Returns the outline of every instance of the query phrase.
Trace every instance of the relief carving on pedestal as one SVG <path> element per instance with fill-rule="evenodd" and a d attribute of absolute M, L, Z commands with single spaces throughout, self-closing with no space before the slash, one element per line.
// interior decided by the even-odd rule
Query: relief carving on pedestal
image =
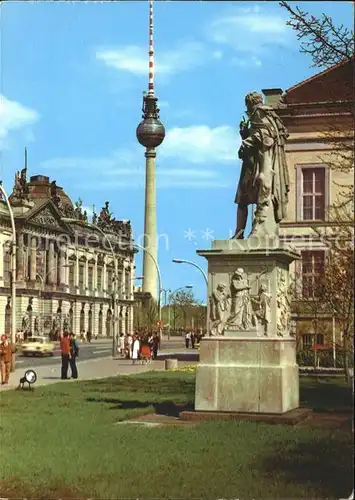
<path fill-rule="evenodd" d="M 268 288 L 265 283 L 260 285 L 258 295 L 256 298 L 252 298 L 252 301 L 255 308 L 255 315 L 260 325 L 262 326 L 264 335 L 267 336 L 269 332 L 269 327 L 271 320 L 271 298 L 268 292 Z"/>
<path fill-rule="evenodd" d="M 210 318 L 212 322 L 210 330 L 210 334 L 213 336 L 218 335 L 223 335 L 226 322 L 229 316 L 230 312 L 231 301 L 230 297 L 230 293 L 227 286 L 223 283 L 219 283 L 210 298 Z"/>
<path fill-rule="evenodd" d="M 243 269 L 239 267 L 232 276 L 230 288 L 231 292 L 231 308 L 230 315 L 227 321 L 226 328 L 229 329 L 246 331 L 256 329 L 256 320 L 252 305 L 252 300 L 250 294 L 250 288 L 247 275 Z"/>
<path fill-rule="evenodd" d="M 278 273 L 276 302 L 277 302 L 277 322 L 276 327 L 277 335 L 281 337 L 288 335 L 290 331 L 291 313 L 291 302 L 288 291 L 287 286 L 285 273 L 281 270 L 279 270 Z"/>

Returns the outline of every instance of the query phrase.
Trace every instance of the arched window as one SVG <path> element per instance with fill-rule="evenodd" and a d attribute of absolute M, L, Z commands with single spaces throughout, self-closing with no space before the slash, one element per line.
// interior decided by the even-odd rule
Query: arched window
<path fill-rule="evenodd" d="M 93 318 L 92 305 L 91 305 L 89 310 L 88 317 L 88 330 L 92 335 L 93 327 Z"/>
<path fill-rule="evenodd" d="M 74 331 L 73 329 L 74 325 L 73 323 L 74 313 L 73 308 L 71 305 L 69 312 L 69 327 L 70 331 Z"/>
<path fill-rule="evenodd" d="M 11 258 L 10 249 L 4 245 L 3 262 L 3 273 L 4 283 L 9 284 L 11 280 Z"/>
<path fill-rule="evenodd" d="M 11 331 L 11 315 L 12 313 L 11 306 L 9 298 L 6 306 L 5 309 L 5 334 L 10 335 Z"/>
<path fill-rule="evenodd" d="M 101 309 L 100 309 L 99 313 L 98 322 L 98 335 L 101 336 L 103 335 L 103 313 Z"/>
<path fill-rule="evenodd" d="M 112 313 L 111 309 L 108 309 L 106 317 L 106 334 L 107 336 L 111 336 L 112 328 Z"/>
<path fill-rule="evenodd" d="M 85 304 L 82 304 L 82 308 L 80 312 L 80 332 L 81 334 L 84 330 L 85 332 L 85 312 L 84 310 Z"/>

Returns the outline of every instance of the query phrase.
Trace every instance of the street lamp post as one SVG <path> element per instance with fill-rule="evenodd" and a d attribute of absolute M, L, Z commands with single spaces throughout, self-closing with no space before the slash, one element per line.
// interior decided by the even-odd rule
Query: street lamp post
<path fill-rule="evenodd" d="M 155 258 L 148 250 L 141 245 L 136 243 L 133 243 L 133 248 L 136 248 L 145 252 L 152 259 L 156 268 L 158 277 L 158 284 L 159 288 L 158 293 L 158 309 L 159 329 L 159 333 L 160 339 L 162 335 L 161 320 L 161 296 L 163 288 L 162 280 L 161 275 L 160 269 L 156 259 Z"/>
<path fill-rule="evenodd" d="M 205 272 L 199 265 L 194 262 L 188 260 L 180 259 L 173 259 L 173 262 L 176 263 L 180 264 L 181 263 L 185 263 L 190 265 L 198 269 L 202 274 L 205 280 L 207 286 L 208 288 L 208 280 L 207 276 Z"/>
<path fill-rule="evenodd" d="M 14 348 L 16 341 L 16 231 L 13 211 L 4 187 L 2 186 L 2 182 L 0 182 L 0 191 L 4 198 L 8 208 L 10 217 L 12 233 L 11 257 L 11 299 L 12 303 L 11 314 L 12 312 L 11 321 L 11 342 Z M 12 357 L 11 367 L 11 371 L 14 372 L 15 371 L 16 359 L 15 352 L 13 352 Z"/>

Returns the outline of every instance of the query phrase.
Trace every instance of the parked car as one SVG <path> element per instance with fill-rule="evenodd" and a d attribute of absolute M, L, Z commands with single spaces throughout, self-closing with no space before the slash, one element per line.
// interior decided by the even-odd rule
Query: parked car
<path fill-rule="evenodd" d="M 54 350 L 56 345 L 47 338 L 49 337 L 39 336 L 32 336 L 27 339 L 20 347 L 23 356 L 35 355 L 39 355 L 43 356 L 46 355 L 53 356 Z"/>

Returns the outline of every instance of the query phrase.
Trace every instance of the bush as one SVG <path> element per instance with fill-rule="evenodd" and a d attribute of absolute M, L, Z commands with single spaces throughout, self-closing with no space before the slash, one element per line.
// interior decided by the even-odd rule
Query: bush
<path fill-rule="evenodd" d="M 333 350 L 317 350 L 317 365 L 319 364 L 320 367 L 330 368 L 334 368 L 333 355 Z M 302 350 L 297 353 L 297 363 L 300 367 L 307 366 L 314 366 L 314 351 L 310 350 Z M 338 349 L 336 352 L 336 368 L 344 368 L 344 356 L 343 351 Z M 349 367 L 353 367 L 353 357 L 351 353 L 348 353 L 348 359 Z"/>

